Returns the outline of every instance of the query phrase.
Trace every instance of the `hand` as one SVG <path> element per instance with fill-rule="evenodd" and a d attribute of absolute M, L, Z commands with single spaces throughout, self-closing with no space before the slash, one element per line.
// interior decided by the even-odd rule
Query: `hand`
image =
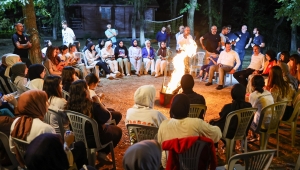
<path fill-rule="evenodd" d="M 11 94 L 6 94 L 8 95 L 4 95 L 3 98 L 4 100 L 10 103 L 15 107 L 17 107 L 18 102 L 17 101 L 15 98 L 15 96 Z"/>
<path fill-rule="evenodd" d="M 249 46 L 249 45 L 248 43 L 245 47 L 246 50 Z"/>
<path fill-rule="evenodd" d="M 30 48 L 32 47 L 32 45 L 28 40 L 27 45 L 27 47 Z"/>
<path fill-rule="evenodd" d="M 259 72 L 260 71 L 256 70 L 252 73 L 255 75 L 259 74 Z"/>
<path fill-rule="evenodd" d="M 127 56 L 125 54 L 123 58 L 127 58 Z"/>
<path fill-rule="evenodd" d="M 235 70 L 233 69 L 228 73 L 232 74 L 235 73 Z"/>
<path fill-rule="evenodd" d="M 75 138 L 74 133 L 71 131 L 66 131 L 64 136 L 64 140 L 68 148 L 69 146 L 70 148 L 70 145 L 74 142 Z"/>

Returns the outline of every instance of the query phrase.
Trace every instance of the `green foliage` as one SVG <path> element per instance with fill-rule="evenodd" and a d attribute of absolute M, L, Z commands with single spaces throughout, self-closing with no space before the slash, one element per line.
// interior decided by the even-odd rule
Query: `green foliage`
<path fill-rule="evenodd" d="M 189 12 L 187 11 L 193 6 L 189 3 L 184 3 L 185 7 L 182 9 L 181 9 L 179 13 L 182 14 L 187 13 L 185 12 Z M 198 2 L 195 7 L 195 11 L 196 9 L 198 11 L 200 6 L 201 6 Z"/>
<path fill-rule="evenodd" d="M 276 12 L 275 18 L 279 19 L 281 17 L 286 17 L 288 21 L 292 21 L 292 26 L 296 25 L 299 26 L 300 26 L 300 16 L 299 14 L 300 0 L 277 0 L 277 2 L 281 4 L 281 7 L 275 10 Z"/>

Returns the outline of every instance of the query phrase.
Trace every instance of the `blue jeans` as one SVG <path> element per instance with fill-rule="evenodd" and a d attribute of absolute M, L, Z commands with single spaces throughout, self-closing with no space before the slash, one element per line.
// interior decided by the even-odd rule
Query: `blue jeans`
<path fill-rule="evenodd" d="M 13 113 L 8 109 L 6 108 L 2 108 L 4 109 L 0 109 L 0 116 L 8 116 L 14 118 L 15 117 Z"/>
<path fill-rule="evenodd" d="M 242 69 L 243 61 L 245 54 L 245 49 L 239 49 L 235 48 L 235 50 L 238 54 L 240 59 L 240 63 L 241 63 L 237 71 L 241 71 Z"/>
<path fill-rule="evenodd" d="M 170 36 L 167 36 L 166 45 L 166 47 L 169 47 L 170 43 Z"/>

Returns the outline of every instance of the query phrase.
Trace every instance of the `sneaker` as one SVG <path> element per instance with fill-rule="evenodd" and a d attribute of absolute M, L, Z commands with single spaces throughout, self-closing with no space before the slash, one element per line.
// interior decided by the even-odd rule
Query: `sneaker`
<path fill-rule="evenodd" d="M 207 82 L 205 85 L 205 86 L 209 86 L 213 84 L 211 82 Z"/>
<path fill-rule="evenodd" d="M 159 74 L 155 74 L 155 78 L 159 77 L 161 75 Z"/>
<path fill-rule="evenodd" d="M 219 85 L 215 88 L 218 90 L 219 90 L 223 89 L 223 85 Z"/>
<path fill-rule="evenodd" d="M 127 76 L 130 76 L 130 74 L 127 74 Z"/>
<path fill-rule="evenodd" d="M 107 74 L 106 77 L 108 79 L 113 79 L 113 77 L 109 74 Z"/>
<path fill-rule="evenodd" d="M 154 76 L 155 74 L 155 72 L 151 72 L 151 76 Z"/>
<path fill-rule="evenodd" d="M 149 73 L 146 71 L 144 71 L 144 75 L 147 75 Z"/>
<path fill-rule="evenodd" d="M 121 73 L 118 71 L 113 72 L 116 74 Z"/>
<path fill-rule="evenodd" d="M 107 157 L 108 156 L 103 153 L 98 153 L 98 154 L 97 158 L 99 162 L 103 163 L 105 165 L 112 165 L 113 163 L 111 159 Z"/>
<path fill-rule="evenodd" d="M 116 78 L 117 75 L 113 73 L 110 73 L 110 75 L 112 78 Z"/>
<path fill-rule="evenodd" d="M 251 137 L 247 139 L 248 144 L 249 143 L 252 143 L 256 141 L 258 141 L 258 137 Z"/>

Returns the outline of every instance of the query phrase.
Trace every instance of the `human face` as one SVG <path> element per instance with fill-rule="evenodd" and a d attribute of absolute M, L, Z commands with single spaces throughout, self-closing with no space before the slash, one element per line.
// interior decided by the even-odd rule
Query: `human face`
<path fill-rule="evenodd" d="M 165 27 L 162 27 L 162 28 L 163 33 L 166 29 Z"/>
<path fill-rule="evenodd" d="M 152 46 L 151 45 L 150 42 L 147 42 L 146 45 L 148 47 Z"/>
<path fill-rule="evenodd" d="M 25 71 L 25 75 L 29 74 L 28 73 L 28 68 L 26 66 Z"/>
<path fill-rule="evenodd" d="M 271 59 L 269 55 L 267 53 L 266 55 L 266 59 L 269 61 Z"/>
<path fill-rule="evenodd" d="M 76 51 L 76 47 L 74 46 L 71 47 L 71 52 L 75 52 Z"/>
<path fill-rule="evenodd" d="M 108 24 L 107 27 L 109 29 L 111 29 L 111 24 Z"/>
<path fill-rule="evenodd" d="M 91 50 L 94 50 L 95 46 L 96 45 L 92 45 Z"/>
<path fill-rule="evenodd" d="M 49 39 L 48 44 L 49 47 L 50 45 L 51 47 L 52 43 Z"/>
<path fill-rule="evenodd" d="M 227 26 L 224 30 L 223 28 L 223 33 L 224 35 L 228 34 L 228 29 Z"/>
<path fill-rule="evenodd" d="M 284 55 L 280 54 L 280 60 L 283 61 L 284 61 Z"/>
<path fill-rule="evenodd" d="M 212 26 L 211 28 L 211 32 L 214 36 L 217 32 L 217 27 L 216 26 Z"/>
<path fill-rule="evenodd" d="M 259 48 L 260 47 L 255 46 L 254 45 L 253 50 L 254 55 L 258 55 L 260 51 Z"/>
<path fill-rule="evenodd" d="M 123 47 L 123 43 L 122 40 L 119 44 L 120 47 Z"/>
<path fill-rule="evenodd" d="M 133 42 L 134 46 L 137 46 L 137 41 L 136 40 Z"/>
<path fill-rule="evenodd" d="M 49 105 L 50 105 L 48 101 L 47 100 L 45 106 L 46 104 L 46 111 L 48 111 Z"/>
<path fill-rule="evenodd" d="M 59 85 L 59 91 L 62 92 L 63 85 L 62 84 L 62 80 Z"/>
<path fill-rule="evenodd" d="M 62 54 L 64 54 L 68 53 L 68 49 L 66 49 L 62 51 Z"/>
<path fill-rule="evenodd" d="M 23 24 L 19 23 L 15 26 L 16 31 L 19 32 L 23 32 L 24 31 L 24 27 Z"/>
<path fill-rule="evenodd" d="M 246 33 L 247 29 L 247 25 L 246 27 L 245 25 L 241 27 L 243 28 L 241 29 L 242 33 Z"/>
<path fill-rule="evenodd" d="M 231 45 L 229 44 L 225 44 L 225 48 L 227 52 L 231 50 Z"/>
<path fill-rule="evenodd" d="M 188 27 L 187 26 L 184 30 L 184 34 L 187 35 L 191 34 L 190 33 L 190 28 Z"/>
<path fill-rule="evenodd" d="M 77 77 L 75 72 L 72 76 L 72 77 L 74 81 L 77 80 Z"/>
<path fill-rule="evenodd" d="M 253 34 L 256 34 L 257 32 L 257 28 L 254 28 L 253 30 Z"/>
<path fill-rule="evenodd" d="M 185 27 L 181 26 L 179 28 L 180 33 L 183 33 L 184 32 L 184 28 Z"/>
<path fill-rule="evenodd" d="M 44 79 L 46 73 L 45 68 L 41 74 L 40 73 L 40 78 L 43 79 Z"/>
<path fill-rule="evenodd" d="M 62 28 L 65 29 L 67 28 L 67 25 L 66 24 L 62 24 Z"/>
<path fill-rule="evenodd" d="M 104 45 L 104 40 L 102 40 L 101 43 L 101 45 Z"/>
<path fill-rule="evenodd" d="M 161 42 L 161 46 L 162 48 L 166 47 L 166 43 L 165 42 Z"/>
<path fill-rule="evenodd" d="M 231 27 L 227 27 L 227 31 L 228 30 L 227 34 L 231 32 Z"/>

